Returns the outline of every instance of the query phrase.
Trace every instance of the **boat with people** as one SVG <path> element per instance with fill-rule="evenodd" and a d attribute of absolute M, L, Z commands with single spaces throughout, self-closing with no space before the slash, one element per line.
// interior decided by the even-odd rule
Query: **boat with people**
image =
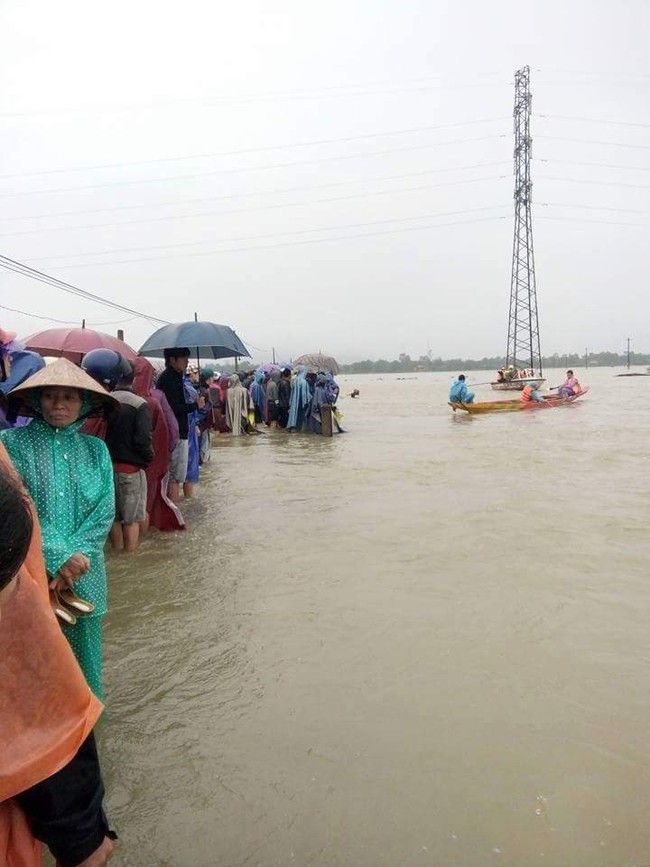
<path fill-rule="evenodd" d="M 543 401 L 526 401 L 521 398 L 491 401 L 466 403 L 449 401 L 448 404 L 455 413 L 459 408 L 470 414 L 482 414 L 496 412 L 526 411 L 543 408 L 553 408 L 573 403 L 589 391 L 589 386 L 585 386 L 578 392 L 569 397 L 561 396 L 557 394 L 543 396 Z"/>
<path fill-rule="evenodd" d="M 521 391 L 528 385 L 535 383 L 543 384 L 546 380 L 541 373 L 541 362 L 539 368 L 539 373 L 532 368 L 518 368 L 513 365 L 500 369 L 497 373 L 497 379 L 490 383 L 492 389 L 498 391 Z"/>

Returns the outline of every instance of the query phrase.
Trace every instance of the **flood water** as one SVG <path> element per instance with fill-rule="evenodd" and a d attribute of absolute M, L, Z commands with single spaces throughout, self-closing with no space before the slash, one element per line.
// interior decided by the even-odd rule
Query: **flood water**
<path fill-rule="evenodd" d="M 150 534 L 134 558 L 109 558 L 111 612 L 106 620 L 108 713 L 100 734 L 110 816 L 122 839 L 114 863 L 128 867 L 448 867 L 627 867 L 650 864 L 650 748 L 648 518 L 649 378 L 615 378 L 612 368 L 575 371 L 592 390 L 580 403 L 558 409 L 475 417 L 452 413 L 446 403 L 450 374 L 340 376 L 344 434 L 331 439 L 271 431 L 257 437 L 218 437 L 194 499 L 185 508 L 189 529 L 181 535 Z M 561 382 L 564 370 L 548 371 L 548 386 Z M 469 382 L 486 381 L 491 373 L 472 373 Z M 478 388 L 479 398 L 497 397 L 486 388 Z M 360 399 L 345 397 L 356 386 Z"/>

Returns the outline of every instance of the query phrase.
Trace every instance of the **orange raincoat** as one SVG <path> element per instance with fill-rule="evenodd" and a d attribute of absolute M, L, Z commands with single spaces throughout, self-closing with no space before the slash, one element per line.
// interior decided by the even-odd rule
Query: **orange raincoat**
<path fill-rule="evenodd" d="M 103 706 L 90 690 L 50 606 L 46 575 L 41 550 L 40 528 L 34 511 L 34 531 L 28 555 L 20 571 L 16 590 L 3 610 L 0 628 L 0 863 L 3 867 L 39 867 L 41 863 L 41 847 L 31 833 L 24 815 L 12 797 L 47 778 L 70 762 L 100 716 Z M 0 445 L 0 466 L 14 473 L 4 446 Z"/>

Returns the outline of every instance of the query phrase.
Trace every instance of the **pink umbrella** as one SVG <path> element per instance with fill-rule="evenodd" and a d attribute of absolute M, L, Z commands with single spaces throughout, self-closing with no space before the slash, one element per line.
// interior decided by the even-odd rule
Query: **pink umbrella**
<path fill-rule="evenodd" d="M 85 354 L 94 349 L 103 348 L 115 350 L 130 361 L 135 361 L 137 355 L 136 351 L 123 341 L 117 338 L 105 333 L 82 327 L 83 328 L 59 328 L 49 329 L 33 334 L 24 340 L 26 348 L 43 356 L 63 357 L 76 364 L 80 364 Z"/>

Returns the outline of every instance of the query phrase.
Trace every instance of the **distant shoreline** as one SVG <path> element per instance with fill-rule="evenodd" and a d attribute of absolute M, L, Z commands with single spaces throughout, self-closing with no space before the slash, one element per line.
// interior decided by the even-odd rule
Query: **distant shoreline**
<path fill-rule="evenodd" d="M 398 359 L 390 361 L 385 359 L 360 361 L 347 364 L 339 364 L 339 372 L 352 374 L 363 373 L 408 373 L 431 372 L 465 372 L 473 370 L 492 370 L 496 371 L 505 365 L 505 359 L 501 357 L 474 359 L 444 359 L 425 356 L 415 359 L 403 353 Z M 542 370 L 569 368 L 601 367 L 614 368 L 627 367 L 627 355 L 609 352 L 589 353 L 585 360 L 585 355 L 571 354 L 555 355 L 542 358 Z M 632 367 L 643 367 L 650 366 L 650 354 L 635 352 L 630 360 Z"/>

